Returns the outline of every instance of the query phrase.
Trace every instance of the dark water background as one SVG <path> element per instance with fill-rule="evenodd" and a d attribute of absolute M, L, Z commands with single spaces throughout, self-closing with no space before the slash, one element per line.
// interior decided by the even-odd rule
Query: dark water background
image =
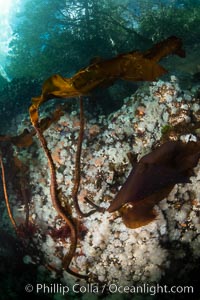
<path fill-rule="evenodd" d="M 200 42 L 200 1 L 178 0 L 159 1 L 113 0 L 84 0 L 80 1 L 44 0 L 27 1 L 21 0 L 18 5 L 20 10 L 12 14 L 11 26 L 13 31 L 13 37 L 9 44 L 9 51 L 1 63 L 4 74 L 0 75 L 0 101 L 1 105 L 0 128 L 0 133 L 4 134 L 6 130 L 11 130 L 7 118 L 11 119 L 22 112 L 26 113 L 30 103 L 30 99 L 40 93 L 42 82 L 51 75 L 58 73 L 65 77 L 69 77 L 82 68 L 88 65 L 94 57 L 110 58 L 124 52 L 135 50 L 142 50 L 147 49 L 155 43 L 172 35 L 182 38 L 187 55 L 186 59 L 182 60 L 176 57 L 166 58 L 162 65 L 167 65 L 170 72 L 178 76 L 182 84 L 186 89 L 195 82 L 199 82 L 200 74 L 199 46 Z M 115 86 L 100 92 L 104 96 L 95 95 L 92 100 L 93 107 L 103 108 L 103 113 L 108 113 L 120 107 L 122 99 L 134 91 L 138 85 L 126 82 L 119 82 Z M 10 83 L 5 79 L 6 75 L 10 79 Z"/>

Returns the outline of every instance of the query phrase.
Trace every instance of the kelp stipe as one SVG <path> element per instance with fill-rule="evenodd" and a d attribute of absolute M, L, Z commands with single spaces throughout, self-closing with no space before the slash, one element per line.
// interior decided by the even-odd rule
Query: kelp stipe
<path fill-rule="evenodd" d="M 58 214 L 65 222 L 69 226 L 70 232 L 70 240 L 71 238 L 70 248 L 67 254 L 63 258 L 62 263 L 63 269 L 74 276 L 88 280 L 90 275 L 85 275 L 75 272 L 70 268 L 70 264 L 75 254 L 77 246 L 77 232 L 76 223 L 73 218 L 71 214 L 67 214 L 63 207 L 61 205 L 61 200 L 60 198 L 62 195 L 61 191 L 58 188 L 56 177 L 56 168 L 50 151 L 39 124 L 38 119 L 37 122 L 33 123 L 33 126 L 36 132 L 47 159 L 50 172 L 50 193 L 53 206 L 56 210 Z M 94 204 L 89 200 L 85 199 L 88 203 L 94 207 L 94 209 L 87 213 L 83 213 L 80 208 L 78 202 L 78 194 L 80 182 L 80 160 L 82 145 L 84 130 L 84 121 L 83 104 L 81 96 L 80 99 L 80 128 L 76 155 L 75 170 L 74 187 L 72 193 L 72 197 L 74 201 L 74 205 L 78 215 L 81 217 L 86 217 L 97 211 L 103 211 L 103 209 Z M 55 270 L 58 274 L 61 271 Z"/>
<path fill-rule="evenodd" d="M 18 227 L 14 218 L 12 212 L 9 201 L 9 199 L 7 191 L 7 187 L 6 180 L 5 171 L 2 155 L 0 152 L 0 163 L 2 179 L 4 195 L 6 206 L 9 218 L 14 228 L 16 233 L 18 234 Z"/>

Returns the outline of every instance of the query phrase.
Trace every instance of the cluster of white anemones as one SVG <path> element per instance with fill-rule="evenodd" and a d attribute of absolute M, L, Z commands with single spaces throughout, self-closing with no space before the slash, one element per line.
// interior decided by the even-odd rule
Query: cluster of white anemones
<path fill-rule="evenodd" d="M 168 251 L 163 245 L 163 240 L 170 242 L 178 240 L 188 244 L 195 258 L 200 256 L 199 220 L 200 202 L 200 168 L 198 165 L 195 170 L 196 176 L 192 177 L 190 184 L 182 185 L 176 185 L 168 197 L 159 203 L 156 208 L 158 215 L 156 220 L 148 225 L 137 229 L 127 229 L 120 218 L 108 213 L 97 213 L 81 220 L 87 230 L 83 239 L 78 242 L 77 254 L 72 263 L 73 269 L 84 273 L 86 270 L 97 275 L 100 281 L 124 284 L 143 282 L 158 282 L 171 263 Z M 149 87 L 141 88 L 129 98 L 126 98 L 122 107 L 107 118 L 103 116 L 93 119 L 87 116 L 81 163 L 82 174 L 79 198 L 81 207 L 84 211 L 89 209 L 83 200 L 86 195 L 99 205 L 107 207 L 115 196 L 120 186 L 125 180 L 132 167 L 126 153 L 131 152 L 138 155 L 138 158 L 151 151 L 152 146 L 161 139 L 163 127 L 167 125 L 173 126 L 182 122 L 191 123 L 191 112 L 199 119 L 200 113 L 200 107 L 191 91 L 181 91 L 176 78 L 172 77 L 171 83 L 160 81 L 152 83 Z M 64 241 L 53 239 L 48 232 L 48 228 L 59 228 L 64 225 L 63 221 L 56 219 L 57 213 L 52 206 L 49 189 L 49 173 L 46 159 L 38 141 L 38 145 L 33 157 L 33 150 L 25 149 L 23 156 L 30 166 L 30 175 L 32 190 L 32 198 L 30 204 L 30 216 L 39 229 L 34 236 L 35 243 L 48 262 L 60 269 L 62 256 L 69 250 L 69 237 Z M 58 183 L 69 204 L 73 206 L 71 198 L 75 155 L 79 125 L 78 111 L 70 114 L 65 113 L 58 122 L 45 131 L 45 136 L 57 168 L 57 177 Z M 174 135 L 170 139 L 192 140 L 199 141 L 199 132 L 178 136 Z M 71 276 L 65 272 L 63 276 L 63 282 L 73 282 Z M 22 212 L 16 204 L 15 217 L 22 217 Z M 177 251 L 177 256 L 185 256 L 181 249 Z M 118 175 L 117 181 L 118 186 L 114 185 L 116 171 Z"/>

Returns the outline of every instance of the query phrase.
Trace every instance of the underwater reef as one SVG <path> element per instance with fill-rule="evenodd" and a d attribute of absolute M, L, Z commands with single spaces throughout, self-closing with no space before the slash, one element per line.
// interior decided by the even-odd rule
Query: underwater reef
<path fill-rule="evenodd" d="M 132 95 L 125 99 L 122 107 L 108 116 L 102 115 L 95 117 L 84 110 L 84 102 L 82 97 L 85 93 L 85 89 L 75 90 L 75 95 L 79 95 L 80 107 L 70 111 L 68 105 L 61 105 L 48 117 L 40 113 L 42 117 L 38 115 L 38 107 L 52 98 L 66 98 L 71 91 L 68 87 L 78 78 L 77 82 L 87 84 L 83 75 L 92 72 L 92 79 L 86 87 L 86 94 L 96 86 L 96 80 L 93 73 L 106 62 L 99 61 L 82 70 L 66 81 L 63 77 L 53 76 L 44 83 L 41 96 L 34 98 L 30 109 L 30 113 L 33 129 L 27 116 L 18 128 L 16 136 L 1 136 L 1 163 L 2 179 L 8 214 L 18 237 L 24 242 L 23 260 L 26 265 L 38 265 L 38 272 L 46 268 L 52 276 L 71 287 L 78 282 L 87 286 L 87 281 L 128 286 L 145 283 L 154 284 L 161 282 L 172 268 L 180 271 L 180 282 L 185 270 L 193 270 L 195 265 L 200 262 L 200 240 L 199 236 L 200 226 L 200 166 L 198 162 L 200 155 L 200 109 L 199 86 L 185 91 L 181 89 L 177 78 L 172 75 L 169 81 L 156 81 L 143 85 Z M 160 51 L 159 58 L 172 53 L 184 54 L 179 43 L 163 52 L 162 43 L 145 52 L 145 64 L 147 59 L 151 60 Z M 97 73 L 97 85 L 109 84 L 121 76 L 121 70 L 106 82 L 107 74 Z M 166 72 L 159 68 L 162 72 L 143 79 L 152 81 Z M 4 228 L 8 226 L 9 220 L 4 217 L 1 222 Z M 125 71 L 130 80 L 129 69 Z"/>
<path fill-rule="evenodd" d="M 200 253 L 199 224 L 200 197 L 199 193 L 200 171 L 198 164 L 191 175 L 189 183 L 176 184 L 168 195 L 155 206 L 156 214 L 155 220 L 146 225 L 133 230 L 126 227 L 123 223 L 119 213 L 97 212 L 86 218 L 80 218 L 78 226 L 78 242 L 76 252 L 71 265 L 72 271 L 80 273 L 85 272 L 95 274 L 99 281 L 124 285 L 143 282 L 155 283 L 160 281 L 175 260 L 181 265 L 179 261 L 187 258 L 188 267 L 198 261 Z M 135 94 L 125 100 L 121 109 L 106 117 L 102 115 L 95 119 L 86 114 L 86 125 L 82 149 L 81 173 L 80 190 L 78 197 L 81 208 L 85 213 L 90 209 L 85 202 L 86 196 L 101 207 L 107 208 L 116 195 L 119 188 L 125 181 L 132 167 L 128 153 L 139 159 L 156 147 L 163 140 L 167 139 L 172 141 L 195 142 L 199 141 L 199 130 L 194 126 L 199 122 L 200 114 L 200 104 L 191 91 L 184 92 L 180 89 L 176 78 L 172 76 L 171 82 L 155 81 L 147 87 L 139 89 Z M 29 219 L 31 223 L 36 225 L 31 238 L 39 252 L 27 253 L 26 258 L 28 262 L 44 266 L 48 265 L 56 276 L 56 270 L 62 269 L 62 257 L 70 249 L 70 233 L 63 219 L 59 218 L 57 212 L 52 206 L 49 187 L 49 168 L 39 143 L 36 139 L 32 148 L 25 148 L 19 153 L 18 157 L 24 164 L 29 166 L 29 183 L 32 187 L 29 205 Z M 70 205 L 74 216 L 78 217 L 73 206 L 72 197 L 73 178 L 77 140 L 79 129 L 79 116 L 77 111 L 66 112 L 57 122 L 53 124 L 43 133 L 47 142 L 57 169 L 56 179 L 63 194 L 63 206 Z M 16 223 L 23 222 L 26 214 L 25 205 L 17 200 L 16 194 L 11 196 L 11 204 Z M 62 277 L 62 282 L 73 285 L 78 279 L 64 271 Z M 193 123 L 190 129 L 191 119 Z M 172 258 L 172 250 L 175 256 Z M 190 252 L 190 258 L 186 257 Z"/>

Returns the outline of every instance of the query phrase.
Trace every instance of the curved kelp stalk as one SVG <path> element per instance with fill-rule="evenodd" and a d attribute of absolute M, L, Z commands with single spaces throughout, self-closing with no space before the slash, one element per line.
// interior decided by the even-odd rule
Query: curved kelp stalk
<path fill-rule="evenodd" d="M 11 173 L 7 174 L 7 179 L 6 179 L 4 162 L 3 161 L 3 157 L 1 153 L 0 157 L 0 164 L 2 179 L 3 188 L 5 203 L 9 218 L 14 228 L 16 233 L 20 239 L 24 240 L 25 239 L 27 240 L 31 238 L 31 237 L 35 231 L 36 227 L 33 224 L 29 219 L 29 193 L 28 188 L 27 181 L 23 175 L 26 173 L 26 168 L 24 164 L 16 156 L 12 157 L 12 152 L 8 150 L 9 148 L 8 146 L 7 151 L 7 155 L 9 155 L 10 163 L 9 169 L 11 169 L 14 175 L 17 180 L 17 187 L 20 187 L 21 193 L 20 198 L 23 202 L 25 211 L 24 222 L 17 224 L 13 216 L 7 190 L 7 183 L 8 177 L 10 181 L 10 174 Z M 17 198 L 19 197 L 16 194 Z"/>
<path fill-rule="evenodd" d="M 5 174 L 5 170 L 2 157 L 0 154 L 0 162 L 2 178 L 3 187 L 4 195 L 6 206 L 8 213 L 8 215 L 13 226 L 17 234 L 18 234 L 18 228 L 12 213 L 10 205 L 8 196 L 7 189 Z"/>
<path fill-rule="evenodd" d="M 74 256 L 76 250 L 77 244 L 77 231 L 76 226 L 71 216 L 66 215 L 66 213 L 62 207 L 60 202 L 59 199 L 59 193 L 56 178 L 56 172 L 55 165 L 52 158 L 50 151 L 48 148 L 47 143 L 39 126 L 35 125 L 34 126 L 35 130 L 39 139 L 48 161 L 48 164 L 50 172 L 50 191 L 52 202 L 52 203 L 58 214 L 66 223 L 69 226 L 71 234 L 70 237 L 71 240 L 69 252 L 64 256 L 63 261 L 63 268 L 69 273 L 80 278 L 88 279 L 88 275 L 83 275 L 75 272 L 70 269 L 70 264 Z"/>
<path fill-rule="evenodd" d="M 78 200 L 78 193 L 80 185 L 81 173 L 80 159 L 81 159 L 82 144 L 84 135 L 84 114 L 83 103 L 83 99 L 84 98 L 80 97 L 80 125 L 78 141 L 76 154 L 75 163 L 74 183 L 74 186 L 72 192 L 72 196 L 74 203 L 75 208 L 77 213 L 80 217 L 87 217 L 96 212 L 96 211 L 103 212 L 105 209 L 98 206 L 91 201 L 87 198 L 85 198 L 85 201 L 89 203 L 90 205 L 94 207 L 94 209 L 86 213 L 83 213 L 80 208 Z"/>

